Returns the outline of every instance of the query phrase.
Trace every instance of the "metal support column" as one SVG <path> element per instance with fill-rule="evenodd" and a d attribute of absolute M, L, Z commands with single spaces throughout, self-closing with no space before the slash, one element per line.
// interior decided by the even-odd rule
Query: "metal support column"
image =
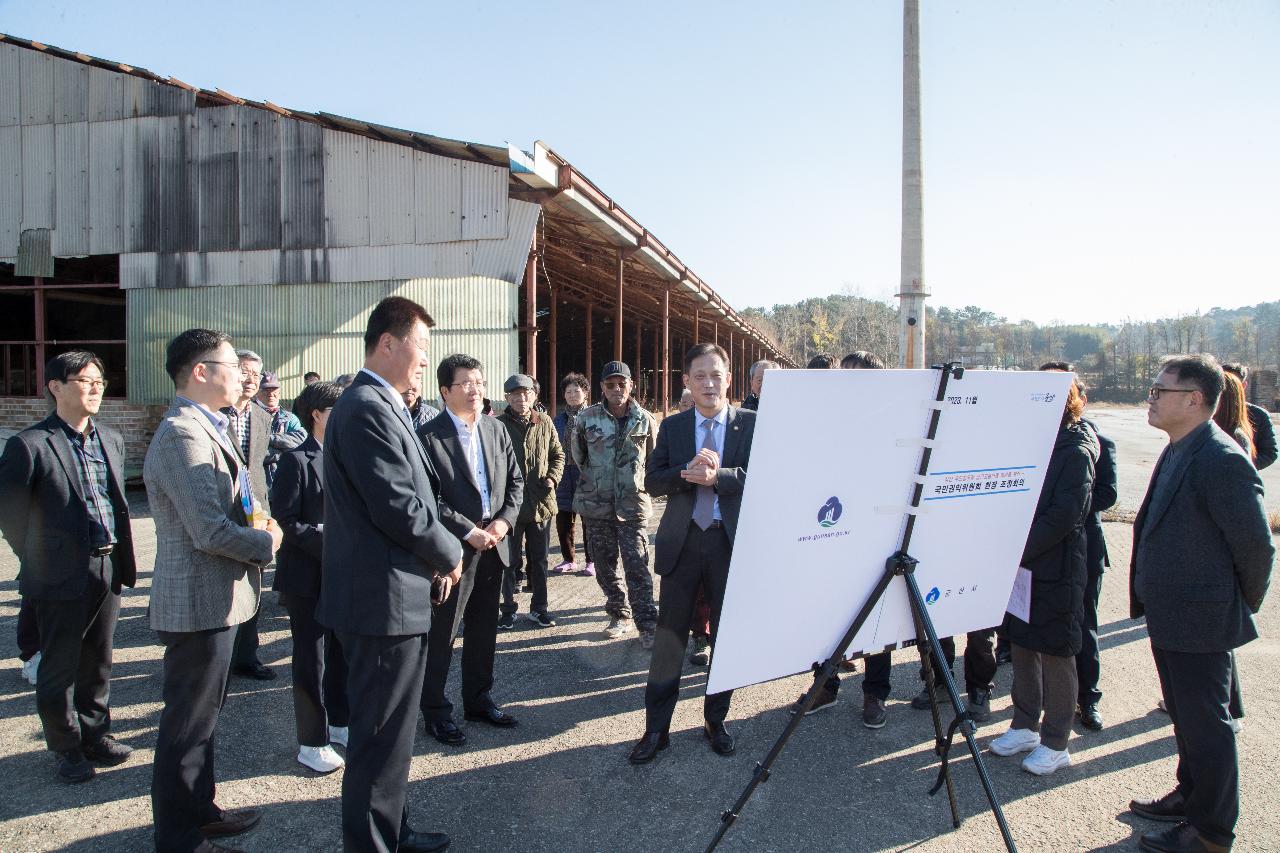
<path fill-rule="evenodd" d="M 547 383 L 544 389 L 547 409 L 552 419 L 557 415 L 558 393 L 557 385 L 558 377 L 557 371 L 558 345 L 558 312 L 559 294 L 554 286 L 550 292 L 549 321 L 548 348 L 548 370 Z"/>
<path fill-rule="evenodd" d="M 34 281 L 35 285 L 34 294 L 35 326 L 35 363 L 34 367 L 36 382 L 35 394 L 44 398 L 46 392 L 46 386 L 45 367 L 47 358 L 46 351 L 45 308 L 46 304 L 42 278 L 36 277 Z"/>
<path fill-rule="evenodd" d="M 614 338 L 614 360 L 623 361 L 623 320 L 624 312 L 623 303 L 624 269 L 625 256 L 622 249 L 618 249 L 616 256 L 616 308 Z"/>
<path fill-rule="evenodd" d="M 662 389 L 660 401 L 662 411 L 664 415 L 670 408 L 670 392 L 671 388 L 670 375 L 671 356 L 670 351 L 670 290 L 668 288 L 663 290 L 662 309 L 661 352 L 660 356 Z"/>
<path fill-rule="evenodd" d="M 586 307 L 585 338 L 585 373 L 588 384 L 588 398 L 587 403 L 589 404 L 594 393 L 593 376 L 593 305 L 589 304 Z"/>
<path fill-rule="evenodd" d="M 536 249 L 531 248 L 526 264 L 525 281 L 525 373 L 536 381 L 537 375 L 537 352 L 536 348 L 537 332 L 537 304 L 536 300 L 537 282 L 537 262 L 538 254 Z"/>

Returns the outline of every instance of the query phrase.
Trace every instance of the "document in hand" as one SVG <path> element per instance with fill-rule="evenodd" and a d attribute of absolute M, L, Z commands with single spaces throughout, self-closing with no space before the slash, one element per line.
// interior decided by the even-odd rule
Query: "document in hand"
<path fill-rule="evenodd" d="M 887 559 L 899 547 L 939 378 L 935 370 L 767 371 L 764 384 L 708 691 L 719 692 L 799 672 L 831 654 L 879 579 Z M 1072 373 L 971 371 L 949 383 L 909 553 L 919 561 L 916 578 L 940 637 L 996 626 L 1002 621 L 1057 432 Z M 876 652 L 916 638 L 903 580 L 895 579 L 848 652 Z"/>

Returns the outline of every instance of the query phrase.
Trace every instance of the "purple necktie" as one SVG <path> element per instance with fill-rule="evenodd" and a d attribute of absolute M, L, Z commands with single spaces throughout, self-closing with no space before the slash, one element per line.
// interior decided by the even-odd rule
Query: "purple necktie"
<path fill-rule="evenodd" d="M 713 515 L 715 499 L 715 492 L 712 486 L 698 485 L 696 489 L 696 496 L 692 519 L 702 530 L 709 529 L 714 519 Z M 717 425 L 717 421 L 711 417 L 703 421 L 703 425 L 706 435 L 702 445 L 702 449 L 716 450 L 715 435 L 714 431 Z"/>

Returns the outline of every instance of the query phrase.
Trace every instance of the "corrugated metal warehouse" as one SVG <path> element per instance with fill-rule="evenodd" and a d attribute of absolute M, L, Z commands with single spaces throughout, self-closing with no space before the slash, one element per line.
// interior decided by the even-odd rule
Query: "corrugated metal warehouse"
<path fill-rule="evenodd" d="M 86 346 L 105 358 L 111 385 L 105 416 L 125 421 L 133 462 L 141 459 L 150 420 L 173 392 L 162 365 L 164 344 L 179 331 L 197 325 L 224 329 L 281 374 L 286 398 L 296 393 L 308 369 L 327 377 L 356 370 L 362 360 L 361 335 L 369 311 L 382 296 L 400 293 L 423 303 L 436 319 L 431 358 L 465 350 L 482 360 L 492 378 L 523 370 L 542 379 L 546 403 L 554 407 L 556 378 L 573 369 L 592 374 L 609 358 L 621 357 L 637 370 L 641 395 L 654 409 L 667 409 L 679 385 L 678 353 L 697 340 L 716 340 L 731 351 L 739 377 L 755 358 L 779 358 L 777 346 L 747 323 L 661 243 L 567 162 L 539 143 L 532 153 L 440 138 L 321 113 L 303 113 L 196 87 L 132 67 L 0 34 L 0 427 L 21 427 L 43 416 L 43 362 L 60 351 Z"/>

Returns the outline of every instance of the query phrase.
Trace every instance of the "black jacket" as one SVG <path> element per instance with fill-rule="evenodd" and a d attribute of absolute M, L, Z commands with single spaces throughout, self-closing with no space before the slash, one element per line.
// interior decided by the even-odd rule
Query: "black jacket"
<path fill-rule="evenodd" d="M 25 597 L 55 600 L 71 600 L 80 596 L 88 580 L 89 541 L 88 508 L 77 467 L 78 462 L 58 416 L 54 414 L 8 440 L 0 460 L 0 530 L 19 558 L 19 593 Z M 93 419 L 106 456 L 117 543 L 112 554 L 112 591 L 135 584 L 136 572 L 128 506 L 124 489 L 124 442 L 120 433 Z"/>
<path fill-rule="evenodd" d="M 1254 434 L 1254 445 L 1256 452 L 1255 464 L 1258 470 L 1264 469 L 1275 462 L 1277 458 L 1277 442 L 1273 424 L 1267 410 L 1255 404 L 1248 404 L 1247 415 Z"/>
<path fill-rule="evenodd" d="M 1086 528 L 1088 548 L 1087 565 L 1089 576 L 1101 574 L 1110 563 L 1102 525 L 1101 514 L 1115 505 L 1118 497 L 1117 485 L 1118 475 L 1114 441 L 1101 434 L 1093 422 L 1085 420 L 1086 424 L 1092 429 L 1099 444 L 1099 454 L 1095 468 L 1090 507 Z"/>
<path fill-rule="evenodd" d="M 323 535 L 320 526 L 324 520 L 324 500 L 321 480 L 322 449 L 313 436 L 308 436 L 299 448 L 281 453 L 270 491 L 272 513 L 283 532 L 283 542 L 276 558 L 277 565 L 273 586 L 276 592 L 317 599 L 320 592 Z"/>
<path fill-rule="evenodd" d="M 1085 531 L 1099 447 L 1093 431 L 1083 423 L 1062 427 L 1057 436 L 1020 564 L 1032 572 L 1030 624 L 1012 616 L 1008 617 L 1007 628 L 1010 641 L 1026 648 L 1056 656 L 1075 656 L 1081 649 L 1083 617 L 1083 591 L 1086 579 L 1087 539 Z"/>
<path fill-rule="evenodd" d="M 371 636 L 425 635 L 430 629 L 433 576 L 450 572 L 462 557 L 462 547 L 441 521 L 436 498 L 437 479 L 410 424 L 398 414 L 404 403 L 398 394 L 362 371 L 336 402 L 329 417 L 322 456 L 325 514 L 322 585 L 316 620 L 335 630 Z"/>

